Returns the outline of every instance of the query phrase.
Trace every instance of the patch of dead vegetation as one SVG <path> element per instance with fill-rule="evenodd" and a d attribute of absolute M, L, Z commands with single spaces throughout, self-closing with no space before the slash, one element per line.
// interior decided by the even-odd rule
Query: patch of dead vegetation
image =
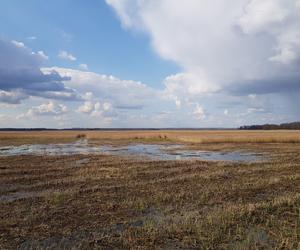
<path fill-rule="evenodd" d="M 296 249 L 300 247 L 300 218 L 299 214 L 300 200 L 300 143 L 270 143 L 258 144 L 250 143 L 218 144 L 189 144 L 188 147 L 222 150 L 226 149 L 257 150 L 271 154 L 264 162 L 243 163 L 193 161 L 155 161 L 139 158 L 133 158 L 104 155 L 36 156 L 0 157 L 0 249 L 92 249 L 261 249 Z"/>

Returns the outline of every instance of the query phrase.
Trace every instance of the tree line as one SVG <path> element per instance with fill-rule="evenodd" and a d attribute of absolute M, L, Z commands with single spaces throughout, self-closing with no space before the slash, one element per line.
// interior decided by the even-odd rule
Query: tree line
<path fill-rule="evenodd" d="M 281 130 L 279 129 L 286 130 L 300 130 L 300 122 L 294 122 L 290 123 L 274 124 L 254 125 L 250 125 L 242 126 L 241 125 L 240 130 Z"/>

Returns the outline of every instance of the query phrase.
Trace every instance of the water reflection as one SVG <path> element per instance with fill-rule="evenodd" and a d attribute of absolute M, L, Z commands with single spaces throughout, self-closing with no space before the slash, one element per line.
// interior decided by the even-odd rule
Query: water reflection
<path fill-rule="evenodd" d="M 0 147 L 0 156 L 29 155 L 56 155 L 97 154 L 127 155 L 148 157 L 155 160 L 186 160 L 197 159 L 219 161 L 251 162 L 261 160 L 261 156 L 254 153 L 243 153 L 238 151 L 230 152 L 203 151 L 195 150 L 185 150 L 182 145 L 171 145 L 149 144 L 131 144 L 124 146 L 113 146 L 107 145 L 95 146 L 89 145 L 88 140 L 80 140 L 74 143 L 62 144 L 37 144 L 6 147 Z"/>

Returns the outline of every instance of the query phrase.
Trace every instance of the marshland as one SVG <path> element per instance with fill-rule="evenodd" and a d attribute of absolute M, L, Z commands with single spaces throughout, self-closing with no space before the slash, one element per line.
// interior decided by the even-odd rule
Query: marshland
<path fill-rule="evenodd" d="M 162 160 L 144 156 L 138 153 L 121 155 L 109 153 L 86 154 L 22 154 L 12 155 L 0 154 L 0 249 L 7 249 L 252 249 L 298 249 L 300 239 L 300 132 L 294 131 L 168 131 L 54 131 L 32 132 L 0 132 L 0 146 L 3 150 L 7 147 L 25 145 L 61 145 L 75 143 L 79 140 L 85 140 L 88 146 L 125 147 L 129 145 L 158 145 L 162 146 L 179 145 L 185 150 L 225 153 L 234 152 L 250 152 L 261 157 L 256 161 L 207 160 L 200 158 Z"/>

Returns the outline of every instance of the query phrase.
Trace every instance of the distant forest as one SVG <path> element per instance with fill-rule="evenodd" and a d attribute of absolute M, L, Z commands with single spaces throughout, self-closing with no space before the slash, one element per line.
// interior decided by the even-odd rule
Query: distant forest
<path fill-rule="evenodd" d="M 300 130 L 300 122 L 295 122 L 291 123 L 284 123 L 279 125 L 275 124 L 271 124 L 257 125 L 241 126 L 240 129 L 241 130 L 281 130 L 279 129 L 286 130 Z"/>

